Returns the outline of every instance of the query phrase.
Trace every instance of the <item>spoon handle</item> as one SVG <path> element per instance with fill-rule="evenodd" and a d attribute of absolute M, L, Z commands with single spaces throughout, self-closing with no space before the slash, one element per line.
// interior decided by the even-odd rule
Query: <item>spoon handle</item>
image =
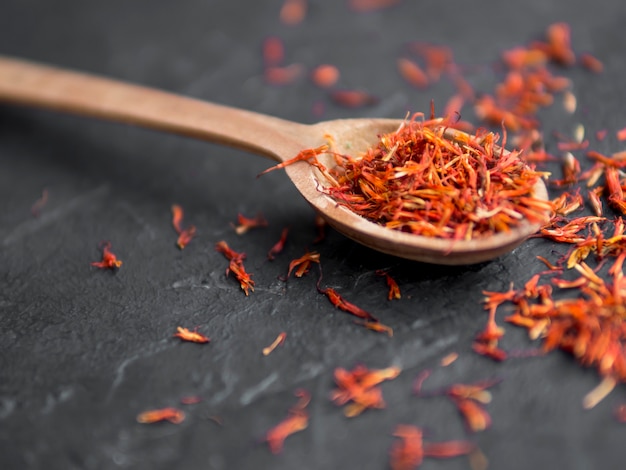
<path fill-rule="evenodd" d="M 289 155 L 288 151 L 298 148 L 298 135 L 307 131 L 308 126 L 253 112 L 220 105 L 140 86 L 7 57 L 0 56 L 0 101 L 8 102 L 89 116 L 117 122 L 121 122 L 187 136 L 242 149 L 280 161 Z"/>

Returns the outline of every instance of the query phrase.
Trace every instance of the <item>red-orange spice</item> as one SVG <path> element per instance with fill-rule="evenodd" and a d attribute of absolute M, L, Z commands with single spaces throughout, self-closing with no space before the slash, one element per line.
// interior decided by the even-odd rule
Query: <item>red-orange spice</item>
<path fill-rule="evenodd" d="M 264 227 L 268 226 L 268 222 L 263 216 L 262 214 L 258 214 L 253 218 L 249 218 L 239 213 L 237 219 L 237 225 L 233 224 L 235 231 L 239 236 L 247 232 L 251 229 L 260 227 Z"/>
<path fill-rule="evenodd" d="M 626 161 L 625 156 L 622 152 L 609 156 L 605 155 L 593 150 L 586 153 L 587 157 L 602 164 L 602 165 L 607 166 L 619 168 L 626 168 Z"/>
<path fill-rule="evenodd" d="M 247 297 L 249 295 L 249 291 L 254 291 L 254 282 L 251 278 L 251 274 L 246 272 L 243 262 L 246 256 L 244 252 L 237 252 L 231 249 L 225 241 L 219 241 L 214 248 L 221 253 L 229 260 L 229 266 L 226 270 L 227 277 L 231 272 L 239 282 L 241 288 Z"/>
<path fill-rule="evenodd" d="M 185 413 L 181 410 L 171 407 L 149 410 L 141 413 L 136 417 L 137 422 L 144 424 L 149 424 L 164 421 L 168 421 L 174 424 L 180 424 L 185 418 Z"/>
<path fill-rule="evenodd" d="M 488 412 L 475 401 L 467 399 L 453 399 L 454 403 L 464 419 L 467 427 L 470 431 L 475 432 L 483 431 L 491 426 L 491 418 Z"/>
<path fill-rule="evenodd" d="M 185 396 L 180 398 L 180 403 L 184 405 L 192 405 L 197 404 L 203 401 L 203 397 L 196 395 L 188 395 L 190 396 Z"/>
<path fill-rule="evenodd" d="M 392 435 L 400 439 L 394 442 L 390 451 L 390 466 L 392 470 L 411 470 L 416 469 L 422 464 L 424 456 L 423 445 L 423 432 L 419 427 L 408 425 L 397 425 Z"/>
<path fill-rule="evenodd" d="M 497 146 L 498 134 L 484 132 L 471 135 L 449 130 L 447 119 L 417 120 L 417 114 L 413 119 L 405 121 L 396 132 L 382 135 L 378 143 L 361 156 L 335 155 L 338 165 L 330 170 L 318 161 L 319 149 L 305 150 L 291 160 L 265 171 L 288 165 L 294 161 L 307 160 L 328 175 L 329 185 L 323 190 L 340 204 L 371 221 L 388 228 L 418 235 L 456 240 L 466 240 L 490 236 L 496 233 L 506 232 L 524 223 L 546 223 L 552 203 L 534 197 L 534 187 L 545 174 L 529 168 L 519 157 L 518 152 L 505 152 Z"/>
<path fill-rule="evenodd" d="M 608 204 L 621 213 L 621 214 L 626 215 L 626 201 L 624 197 L 624 188 L 626 188 L 626 178 L 621 177 L 617 167 L 607 166 L 605 169 L 606 191 L 608 194 Z"/>
<path fill-rule="evenodd" d="M 358 415 L 368 408 L 383 408 L 386 406 L 382 395 L 382 391 L 377 386 L 384 381 L 394 379 L 400 374 L 401 370 L 399 367 L 390 367 L 383 369 L 371 370 L 361 364 L 349 371 L 343 368 L 336 368 L 334 372 L 335 381 L 337 388 L 332 391 L 329 398 L 337 405 L 347 405 L 344 409 L 344 414 L 348 417 L 353 417 Z"/>
<path fill-rule="evenodd" d="M 172 214 L 172 224 L 176 232 L 179 236 L 177 240 L 177 245 L 181 250 L 185 248 L 190 241 L 195 237 L 196 232 L 196 228 L 193 224 L 184 229 L 182 227 L 182 221 L 184 216 L 184 212 L 181 206 L 175 204 L 171 206 Z"/>
<path fill-rule="evenodd" d="M 315 85 L 321 88 L 329 88 L 336 84 L 340 78 L 340 74 L 339 70 L 336 66 L 328 64 L 321 64 L 314 68 L 311 73 L 311 79 Z"/>
<path fill-rule="evenodd" d="M 401 299 L 401 294 L 400 289 L 397 283 L 393 277 L 389 275 L 388 271 L 382 270 L 377 270 L 376 273 L 377 275 L 385 277 L 386 283 L 389 289 L 388 292 L 388 300 L 397 299 Z"/>
<path fill-rule="evenodd" d="M 458 359 L 459 355 L 455 352 L 451 352 L 445 356 L 440 360 L 440 364 L 442 367 L 446 367 L 450 365 Z"/>
<path fill-rule="evenodd" d="M 390 7 L 400 2 L 402 0 L 349 0 L 349 7 L 354 11 L 358 13 L 362 13 L 379 10 Z"/>
<path fill-rule="evenodd" d="M 354 304 L 346 300 L 334 289 L 329 287 L 325 288 L 321 288 L 322 275 L 320 266 L 320 275 L 317 282 L 317 288 L 320 293 L 325 295 L 333 305 L 337 308 L 366 321 L 367 322 L 378 322 L 378 319 L 368 312 Z"/>
<path fill-rule="evenodd" d="M 497 293 L 484 291 L 485 296 L 485 307 L 489 312 L 488 320 L 485 329 L 477 335 L 472 346 L 473 350 L 478 353 L 497 361 L 504 361 L 507 357 L 507 353 L 499 347 L 499 340 L 504 336 L 504 329 L 497 325 L 495 316 L 498 305 L 509 300 L 515 296 L 515 292 L 511 289 L 504 293 Z"/>
<path fill-rule="evenodd" d="M 319 289 L 320 293 L 326 295 L 329 300 L 333 305 L 339 309 L 358 317 L 372 322 L 377 322 L 378 320 L 372 315 L 361 308 L 344 299 L 335 289 L 329 287 L 324 289 Z"/>
<path fill-rule="evenodd" d="M 566 242 L 576 244 L 576 249 L 567 257 L 568 265 L 579 277 L 573 279 L 553 278 L 551 283 L 538 283 L 545 274 L 535 276 L 523 288 L 506 295 L 505 302 L 513 304 L 513 312 L 504 320 L 528 329 L 531 339 L 542 338 L 542 348 L 544 352 L 559 348 L 572 354 L 584 366 L 596 368 L 602 378 L 601 384 L 584 398 L 583 406 L 587 408 L 594 406 L 618 383 L 626 381 L 626 351 L 623 347 L 626 336 L 623 319 L 626 314 L 623 303 L 626 296 L 626 283 L 623 273 L 623 264 L 626 259 L 626 239 L 624 235 L 624 223 L 616 221 L 613 235 L 605 238 L 603 233 L 593 225 L 590 236 L 585 237 L 563 230 L 559 238 Z M 606 281 L 582 260 L 593 252 L 602 257 L 615 257 L 606 272 L 610 280 Z M 571 226 L 573 231 L 583 226 L 581 222 L 570 221 L 565 227 Z M 559 296 L 555 299 L 552 292 L 555 287 L 559 289 Z M 564 295 L 568 290 L 574 289 L 572 297 Z"/>
<path fill-rule="evenodd" d="M 206 343 L 210 342 L 210 338 L 198 332 L 197 329 L 192 331 L 186 328 L 178 326 L 177 331 L 173 336 L 179 338 L 184 341 L 199 343 Z"/>
<path fill-rule="evenodd" d="M 584 202 L 582 195 L 580 193 L 580 188 L 574 192 L 564 192 L 559 196 L 552 200 L 553 206 L 554 214 L 560 216 L 566 216 L 578 210 L 583 208 Z"/>
<path fill-rule="evenodd" d="M 451 117 L 456 116 L 460 116 L 461 111 L 465 103 L 466 99 L 462 94 L 458 93 L 451 97 L 445 105 L 443 115 Z"/>
<path fill-rule="evenodd" d="M 105 242 L 101 242 L 99 245 L 102 251 L 102 257 L 101 261 L 91 263 L 92 266 L 102 269 L 109 269 L 113 270 L 117 269 L 121 267 L 123 263 L 122 261 L 118 259 L 116 255 L 110 251 L 111 247 L 111 243 L 107 241 Z"/>
<path fill-rule="evenodd" d="M 458 74 L 458 69 L 455 63 L 452 51 L 448 46 L 432 44 L 424 42 L 414 42 L 409 44 L 409 49 L 422 58 L 425 64 L 425 71 L 429 82 L 434 82 L 439 80 L 444 74 L 448 74 L 455 82 L 460 93 L 467 98 L 473 97 L 474 93 L 470 88 L 468 83 Z"/>
<path fill-rule="evenodd" d="M 610 221 L 603 217 L 603 202 L 620 214 L 626 214 L 626 179 L 623 175 L 626 160 L 620 151 L 610 156 L 591 151 L 586 155 L 595 162 L 583 172 L 577 155 L 567 154 L 563 159 L 563 179 L 551 181 L 555 188 L 583 183 L 588 188 L 584 199 L 578 190 L 565 192 L 551 202 L 554 218 L 541 229 L 541 236 L 571 246 L 568 252 L 553 263 L 541 257 L 547 269 L 532 278 L 520 292 L 511 290 L 501 298 L 486 292 L 489 317 L 487 326 L 474 343 L 474 349 L 501 361 L 508 354 L 498 346 L 505 330 L 496 324 L 495 311 L 502 302 L 512 302 L 517 311 L 506 318 L 508 322 L 527 328 L 531 339 L 543 338 L 545 348 L 552 349 L 573 341 L 571 331 L 582 327 L 552 317 L 559 302 L 553 299 L 551 289 L 569 289 L 582 298 L 608 309 L 604 295 L 605 288 L 617 292 L 623 291 L 623 282 L 614 280 L 612 287 L 596 273 L 609 262 L 608 257 L 618 257 L 610 270 L 611 276 L 620 271 L 626 249 L 626 239 L 622 217 L 615 220 L 613 234 L 606 231 Z M 478 118 L 489 124 L 504 125 L 507 130 L 515 133 L 511 140 L 527 162 L 540 163 L 556 159 L 546 151 L 536 115 L 540 109 L 551 104 L 556 93 L 565 92 L 563 97 L 566 111 L 573 114 L 576 110 L 576 98 L 569 89 L 572 83 L 566 78 L 552 74 L 545 66 L 550 62 L 570 67 L 576 62 L 597 74 L 603 70 L 603 64 L 590 54 L 581 54 L 577 59 L 571 47 L 570 28 L 566 23 L 557 23 L 549 26 L 544 40 L 503 52 L 502 60 L 505 76 L 493 94 L 476 95 L 459 73 L 460 69 L 448 54 L 448 65 L 438 68 L 456 84 L 460 95 L 473 104 Z M 611 389 L 618 380 L 614 375 L 604 376 L 600 386 L 589 394 L 585 401 L 587 407 L 592 405 Z M 557 145 L 562 152 L 574 152 L 588 148 L 590 144 L 578 132 L 573 139 L 562 139 Z M 584 336 L 603 335 L 598 331 L 585 330 L 577 340 L 576 354 L 581 354 L 584 345 L 591 340 Z M 580 276 L 572 280 L 567 276 L 555 277 L 551 283 L 543 284 L 539 281 L 546 275 L 556 276 L 564 273 L 566 269 L 576 270 Z M 568 218 L 573 212 L 583 208 L 585 202 L 595 216 Z M 582 262 L 591 255 L 599 260 L 598 266 L 594 269 Z M 600 141 L 606 137 L 607 129 L 595 132 L 596 139 Z M 423 45 L 422 50 L 412 49 L 426 64 Z M 609 354 L 603 366 L 620 360 Z M 528 304 L 538 303 L 531 312 L 539 318 L 530 315 Z M 429 74 L 426 66 L 429 81 L 434 82 L 437 78 Z M 576 315 L 581 315 L 581 306 L 577 304 Z M 442 54 L 439 59 L 442 64 L 446 56 Z M 618 129 L 617 138 L 622 138 L 622 132 Z M 451 116 L 450 107 L 444 115 Z M 586 317 L 585 322 L 597 322 Z M 615 324 L 623 323 L 616 318 Z M 610 306 L 616 301 L 609 300 Z"/>
<path fill-rule="evenodd" d="M 547 62 L 548 58 L 544 52 L 538 49 L 530 49 L 519 46 L 511 49 L 507 50 L 502 53 L 502 60 L 509 68 L 518 70 L 530 67 L 537 67 L 542 66 Z"/>
<path fill-rule="evenodd" d="M 277 66 L 283 62 L 285 55 L 285 49 L 283 41 L 279 38 L 275 36 L 271 36 L 266 38 L 263 42 L 262 49 L 263 63 L 265 67 Z"/>
<path fill-rule="evenodd" d="M 599 194 L 603 188 L 599 188 L 599 192 L 597 189 L 587 191 L 587 199 L 592 210 L 597 217 L 602 217 L 603 213 L 603 205 Z"/>
<path fill-rule="evenodd" d="M 290 262 L 288 272 L 286 278 L 288 278 L 295 269 L 295 277 L 299 278 L 305 275 L 310 269 L 312 263 L 320 264 L 320 254 L 317 252 L 309 252 L 307 251 L 304 255 Z"/>
<path fill-rule="evenodd" d="M 287 238 L 290 228 L 286 227 L 282 230 L 280 238 L 272 247 L 268 252 L 267 257 L 269 261 L 274 260 L 279 253 L 283 251 Z"/>
<path fill-rule="evenodd" d="M 325 144 L 313 149 L 306 149 L 301 151 L 294 157 L 288 160 L 278 164 L 263 171 L 257 176 L 261 176 L 272 171 L 283 168 L 291 164 L 295 163 L 299 161 L 306 161 L 313 165 L 318 165 L 316 166 L 321 167 L 317 161 L 317 156 L 329 150 L 329 146 Z"/>
<path fill-rule="evenodd" d="M 288 65 L 280 66 L 278 65 L 266 67 L 264 71 L 264 77 L 267 83 L 278 86 L 291 84 L 298 80 L 304 74 L 304 67 L 300 64 L 295 63 Z"/>
<path fill-rule="evenodd" d="M 310 395 L 306 390 L 300 389 L 294 393 L 299 399 L 297 404 L 290 408 L 288 416 L 282 421 L 267 432 L 265 438 L 272 453 L 277 454 L 282 451 L 286 438 L 297 432 L 302 431 L 308 427 L 309 415 L 306 408 L 310 400 Z"/>
<path fill-rule="evenodd" d="M 351 90 L 346 89 L 342 90 L 335 90 L 330 92 L 330 99 L 337 104 L 349 108 L 358 108 L 373 105 L 378 103 L 379 99 L 375 96 L 365 91 L 359 90 Z"/>
<path fill-rule="evenodd" d="M 281 332 L 273 342 L 268 346 L 264 348 L 262 352 L 264 356 L 266 356 L 272 353 L 276 348 L 284 343 L 287 336 L 287 332 Z"/>
<path fill-rule="evenodd" d="M 394 336 L 393 335 L 393 330 L 392 328 L 377 321 L 365 320 L 367 321 L 355 321 L 355 323 L 373 331 L 386 334 L 390 337 Z"/>
<path fill-rule="evenodd" d="M 307 8 L 307 0 L 285 0 L 280 10 L 280 18 L 281 22 L 287 25 L 292 26 L 296 25 L 302 22 L 306 16 Z"/>
<path fill-rule="evenodd" d="M 390 451 L 390 466 L 392 470 L 413 470 L 418 468 L 423 461 L 424 457 L 445 458 L 450 458 L 469 454 L 476 450 L 476 445 L 468 441 L 462 440 L 439 442 L 423 442 L 423 431 L 417 426 L 401 424 L 396 426 L 393 435 L 399 439 L 394 442 Z"/>
<path fill-rule="evenodd" d="M 414 61 L 407 58 L 402 57 L 397 60 L 397 67 L 400 74 L 407 83 L 418 88 L 424 88 L 428 86 L 429 80 L 423 69 Z"/>
<path fill-rule="evenodd" d="M 599 73 L 603 72 L 604 68 L 602 61 L 601 61 L 590 53 L 581 54 L 579 59 L 582 66 L 591 71 L 595 73 Z"/>
<path fill-rule="evenodd" d="M 535 115 L 539 109 L 552 104 L 554 94 L 568 89 L 571 85 L 567 78 L 553 75 L 546 66 L 549 60 L 566 66 L 572 65 L 576 59 L 571 47 L 569 26 L 565 23 L 554 23 L 547 28 L 545 41 L 536 41 L 527 46 L 520 46 L 503 52 L 502 57 L 503 64 L 506 68 L 506 74 L 502 82 L 497 86 L 494 94 L 484 94 L 474 101 L 475 112 L 478 118 L 492 125 L 503 125 L 510 131 L 517 132 L 524 141 L 524 134 L 536 132 L 540 125 Z M 575 109 L 575 95 L 566 92 L 566 108 L 572 113 Z M 527 145 L 519 147 L 529 157 L 539 149 Z"/>
<path fill-rule="evenodd" d="M 551 24 L 546 31 L 546 42 L 538 41 L 531 44 L 532 48 L 543 52 L 552 60 L 562 65 L 568 66 L 573 65 L 576 61 L 576 57 L 571 47 L 571 34 L 569 25 L 565 22 Z"/>
<path fill-rule="evenodd" d="M 488 389 L 489 388 L 499 383 L 499 379 L 486 380 L 468 384 L 463 384 L 459 383 L 453 384 L 442 390 L 431 392 L 424 392 L 421 386 L 430 373 L 426 372 L 421 374 L 418 378 L 414 387 L 414 392 L 420 396 L 425 397 L 441 395 L 445 395 L 452 401 L 463 418 L 468 429 L 473 432 L 485 431 L 491 424 L 491 418 L 489 414 L 482 406 L 491 402 L 492 396 Z"/>

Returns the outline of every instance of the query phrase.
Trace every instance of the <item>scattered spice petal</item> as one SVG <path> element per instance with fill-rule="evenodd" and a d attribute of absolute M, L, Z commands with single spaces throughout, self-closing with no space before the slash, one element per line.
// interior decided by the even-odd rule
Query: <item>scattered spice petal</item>
<path fill-rule="evenodd" d="M 182 227 L 182 222 L 184 215 L 184 211 L 180 205 L 175 204 L 171 206 L 172 214 L 172 223 L 175 230 L 179 236 L 177 240 L 177 245 L 181 250 L 185 248 L 189 242 L 193 239 L 196 233 L 196 227 L 192 225 L 184 229 Z"/>
<path fill-rule="evenodd" d="M 109 241 L 100 243 L 100 247 L 102 251 L 102 257 L 101 261 L 97 262 L 92 262 L 91 265 L 98 268 L 103 269 L 108 269 L 115 270 L 121 267 L 123 263 L 121 260 L 117 259 L 116 255 L 110 251 L 111 245 Z"/>
<path fill-rule="evenodd" d="M 177 331 L 173 336 L 179 338 L 184 341 L 190 342 L 201 343 L 206 343 L 210 342 L 210 338 L 209 338 L 202 334 L 196 331 L 197 329 L 192 331 L 186 328 L 178 326 Z"/>
<path fill-rule="evenodd" d="M 589 53 L 583 53 L 580 57 L 580 62 L 582 66 L 591 71 L 595 73 L 602 73 L 604 68 L 603 63 L 596 57 Z"/>
<path fill-rule="evenodd" d="M 247 232 L 251 229 L 260 227 L 264 227 L 268 226 L 268 222 L 261 214 L 257 214 L 254 218 L 250 218 L 246 217 L 239 213 L 237 219 L 237 225 L 233 225 L 237 234 L 241 235 Z"/>
<path fill-rule="evenodd" d="M 178 424 L 185 420 L 185 413 L 181 410 L 171 407 L 150 410 L 140 413 L 137 417 L 137 422 L 144 424 L 148 424 L 165 421 L 168 421 L 174 424 Z"/>
<path fill-rule="evenodd" d="M 385 277 L 386 282 L 389 289 L 388 294 L 388 300 L 397 299 L 401 299 L 401 294 L 400 289 L 396 281 L 389 275 L 387 271 L 383 270 L 377 270 L 376 273 L 377 275 Z"/>
<path fill-rule="evenodd" d="M 375 223 L 390 229 L 426 236 L 455 240 L 467 240 L 491 236 L 496 233 L 506 232 L 523 223 L 547 223 L 552 205 L 547 201 L 533 197 L 535 185 L 545 174 L 532 169 L 522 162 L 517 152 L 505 153 L 496 146 L 499 136 L 492 133 L 478 133 L 473 136 L 452 129 L 443 117 L 422 122 L 416 120 L 421 116 L 417 113 L 413 118 L 404 122 L 396 132 L 380 136 L 378 144 L 359 157 L 334 155 L 339 162 L 336 168 L 326 169 L 319 161 L 296 157 L 321 167 L 330 178 L 329 183 L 322 191 L 353 212 Z M 317 149 L 308 149 L 313 157 Z M 274 168 L 291 164 L 287 162 Z"/>
<path fill-rule="evenodd" d="M 284 44 L 280 38 L 273 36 L 271 36 L 266 38 L 263 42 L 262 51 L 264 66 L 267 67 L 276 66 L 280 64 L 284 59 L 285 53 L 284 48 Z"/>
<path fill-rule="evenodd" d="M 286 277 L 289 278 L 292 272 L 295 270 L 295 277 L 299 278 L 305 275 L 310 269 L 312 263 L 320 264 L 320 253 L 314 251 L 310 252 L 307 251 L 304 255 L 298 258 L 291 261 L 289 265 L 288 272 Z"/>
<path fill-rule="evenodd" d="M 280 19 L 282 23 L 291 26 L 297 25 L 303 21 L 306 15 L 307 9 L 307 0 L 285 0 L 280 10 Z"/>
<path fill-rule="evenodd" d="M 371 370 L 361 364 L 349 371 L 340 367 L 335 369 L 334 376 L 337 388 L 332 391 L 330 397 L 333 402 L 338 405 L 347 405 L 344 411 L 345 417 L 353 417 L 357 416 L 367 409 L 370 408 L 382 409 L 386 406 L 383 398 L 381 389 L 377 387 L 381 382 L 394 379 L 400 374 L 401 370 L 399 367 L 390 367 L 383 369 Z"/>
<path fill-rule="evenodd" d="M 296 396 L 300 397 L 300 401 L 290 409 L 287 417 L 282 421 L 267 432 L 265 438 L 272 453 L 277 454 L 282 451 L 286 438 L 295 433 L 305 430 L 308 426 L 309 416 L 305 409 L 310 398 L 307 392 L 300 390 L 296 392 Z"/>
<path fill-rule="evenodd" d="M 450 365 L 458 359 L 458 353 L 454 352 L 451 352 L 445 356 L 440 360 L 440 364 L 442 367 L 446 367 Z"/>
<path fill-rule="evenodd" d="M 183 397 L 180 399 L 180 403 L 184 405 L 191 405 L 200 403 L 204 399 L 200 396 L 196 395 L 190 395 L 192 396 L 187 396 Z"/>
<path fill-rule="evenodd" d="M 254 286 L 255 284 L 250 275 L 245 269 L 243 262 L 246 256 L 245 253 L 232 250 L 226 242 L 222 240 L 216 243 L 215 250 L 223 254 L 229 261 L 229 266 L 226 270 L 227 277 L 231 272 L 239 282 L 241 288 L 247 297 L 249 295 L 249 291 L 254 291 Z"/>
<path fill-rule="evenodd" d="M 365 327 L 370 330 L 378 332 L 387 334 L 389 337 L 393 337 L 393 329 L 388 326 L 376 321 L 362 321 L 364 322 L 355 321 L 355 323 Z"/>
<path fill-rule="evenodd" d="M 289 232 L 289 228 L 285 227 L 281 232 L 281 236 L 279 240 L 269 251 L 267 255 L 268 260 L 274 260 L 278 254 L 282 252 L 284 248 L 287 238 Z"/>
<path fill-rule="evenodd" d="M 428 86 L 429 82 L 427 75 L 417 63 L 409 58 L 401 58 L 397 59 L 397 66 L 400 74 L 406 82 L 415 87 L 423 89 Z"/>
<path fill-rule="evenodd" d="M 267 83 L 272 85 L 279 86 L 288 85 L 297 81 L 304 73 L 304 67 L 300 64 L 295 63 L 290 65 L 280 66 L 276 65 L 266 67 L 264 71 L 264 77 Z"/>
<path fill-rule="evenodd" d="M 402 0 L 349 0 L 349 7 L 354 11 L 358 13 L 363 13 L 375 11 L 391 7 L 399 3 Z"/>
<path fill-rule="evenodd" d="M 330 92 L 330 97 L 333 102 L 341 106 L 349 108 L 357 108 L 374 105 L 378 103 L 378 98 L 367 92 L 359 90 L 337 90 Z"/>
<path fill-rule="evenodd" d="M 315 85 L 321 88 L 330 88 L 338 82 L 340 76 L 340 72 L 336 66 L 328 64 L 322 64 L 315 67 L 311 73 L 311 79 Z"/>
<path fill-rule="evenodd" d="M 264 356 L 267 356 L 273 352 L 276 348 L 284 343 L 287 335 L 286 332 L 281 332 L 277 337 L 272 343 L 272 344 L 267 347 L 264 348 L 262 352 Z"/>
<path fill-rule="evenodd" d="M 394 442 L 391 448 L 390 455 L 390 466 L 392 470 L 410 470 L 417 469 L 421 464 L 424 457 L 441 458 L 451 458 L 466 455 L 471 455 L 477 449 L 474 443 L 463 440 L 458 440 L 439 442 L 423 442 L 423 431 L 418 426 L 407 425 L 401 424 L 396 426 L 393 436 L 400 438 Z"/>

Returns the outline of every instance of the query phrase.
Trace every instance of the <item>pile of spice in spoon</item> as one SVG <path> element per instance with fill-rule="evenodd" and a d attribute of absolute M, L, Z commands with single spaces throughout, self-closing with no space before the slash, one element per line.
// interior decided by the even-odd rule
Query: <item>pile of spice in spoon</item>
<path fill-rule="evenodd" d="M 396 131 L 380 136 L 378 142 L 362 155 L 351 156 L 329 151 L 333 144 L 303 151 L 293 158 L 269 169 L 263 173 L 300 161 L 306 161 L 319 169 L 327 181 L 322 190 L 340 204 L 368 220 L 388 228 L 423 236 L 457 240 L 468 240 L 488 237 L 498 233 L 507 232 L 523 224 L 546 224 L 552 209 L 552 202 L 534 196 L 535 189 L 541 177 L 547 177 L 548 173 L 536 171 L 523 162 L 518 151 L 504 151 L 504 143 L 499 147 L 500 134 L 479 130 L 473 135 L 456 130 L 452 121 L 446 118 L 433 118 L 425 121 L 420 113 L 405 121 Z M 323 153 L 331 153 L 334 157 L 336 165 L 328 169 L 317 157 Z"/>

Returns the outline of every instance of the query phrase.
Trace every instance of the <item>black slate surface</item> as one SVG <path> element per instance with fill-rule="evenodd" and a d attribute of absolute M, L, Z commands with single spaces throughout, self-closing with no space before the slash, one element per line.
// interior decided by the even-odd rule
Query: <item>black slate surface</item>
<path fill-rule="evenodd" d="M 331 231 L 323 244 L 314 245 L 313 213 L 281 171 L 255 179 L 271 162 L 238 151 L 130 127 L 3 105 L 0 116 L 0 468 L 95 469 L 387 468 L 392 429 L 400 423 L 424 426 L 431 440 L 473 439 L 496 469 L 623 469 L 625 428 L 612 417 L 612 407 L 626 399 L 623 386 L 592 410 L 583 412 L 580 399 L 599 382 L 595 371 L 585 370 L 561 352 L 497 363 L 471 352 L 471 341 L 485 323 L 481 290 L 507 290 L 511 281 L 519 285 L 542 268 L 534 256 L 551 254 L 555 245 L 535 239 L 496 261 L 468 267 L 439 267 L 401 260 L 371 251 Z M 531 0 L 523 2 L 405 1 L 385 11 L 356 15 L 341 1 L 311 1 L 305 22 L 292 28 L 279 22 L 280 1 L 152 0 L 93 2 L 74 0 L 9 0 L 0 4 L 0 52 L 87 71 L 302 122 L 353 116 L 403 117 L 407 110 L 427 111 L 431 98 L 443 106 L 453 89 L 444 82 L 424 91 L 412 89 L 398 75 L 394 64 L 406 41 L 421 40 L 451 46 L 459 63 L 472 66 L 471 82 L 478 89 L 491 90 L 495 75 L 489 65 L 504 49 L 541 38 L 547 25 L 560 20 L 571 24 L 574 49 L 593 53 L 605 62 L 605 73 L 596 76 L 579 68 L 559 71 L 573 80 L 579 110 L 571 117 L 557 104 L 541 113 L 543 131 L 568 133 L 580 121 L 590 133 L 606 127 L 612 135 L 596 149 L 609 152 L 622 149 L 611 132 L 626 125 L 624 5 L 618 0 L 600 2 Z M 306 79 L 285 87 L 269 86 L 262 78 L 261 41 L 274 34 L 286 41 L 286 61 L 312 66 L 328 61 L 342 70 L 341 86 L 366 89 L 381 98 L 377 105 L 356 110 L 337 107 Z M 490 430 L 469 436 L 452 405 L 445 398 L 418 399 L 410 392 L 415 376 L 454 350 L 460 359 L 430 378 L 430 387 L 500 376 L 488 409 L 494 421 Z M 334 367 L 351 367 L 360 362 L 370 367 L 401 366 L 400 377 L 382 386 L 388 407 L 349 420 L 328 400 Z M 316 273 L 285 283 L 279 280 L 290 260 L 300 256 L 307 247 L 321 252 L 326 283 L 395 329 L 392 339 L 357 326 L 315 290 Z M 312 392 L 310 428 L 288 439 L 283 454 L 274 457 L 260 441 L 266 431 L 285 416 L 298 387 Z M 212 248 L 221 238 L 248 255 L 247 266 L 256 281 L 256 291 L 246 298 L 232 278 L 225 277 L 226 260 Z M 146 409 L 178 405 L 181 396 L 203 396 L 201 404 L 185 406 L 188 417 L 182 424 L 140 425 L 134 417 Z M 169 208 L 174 202 L 184 206 L 186 222 L 196 224 L 199 236 L 183 251 L 176 249 Z M 91 268 L 101 240 L 109 240 L 124 264 L 116 274 Z M 230 225 L 238 214 L 264 213 L 270 226 L 237 237 Z M 213 339 L 209 345 L 184 344 L 171 337 L 177 326 L 198 327 Z M 401 286 L 403 299 L 389 303 L 383 281 L 375 272 L 387 268 Z M 503 346 L 510 350 L 532 348 L 524 332 L 508 326 Z M 265 255 L 287 225 L 291 230 L 286 249 L 273 263 Z M 466 458 L 426 461 L 421 468 L 469 468 Z M 288 333 L 286 344 L 266 358 L 260 353 L 282 330 Z M 46 187 L 50 198 L 38 219 L 31 216 L 30 208 Z M 323 116 L 315 117 L 311 110 L 318 100 L 327 102 Z"/>

